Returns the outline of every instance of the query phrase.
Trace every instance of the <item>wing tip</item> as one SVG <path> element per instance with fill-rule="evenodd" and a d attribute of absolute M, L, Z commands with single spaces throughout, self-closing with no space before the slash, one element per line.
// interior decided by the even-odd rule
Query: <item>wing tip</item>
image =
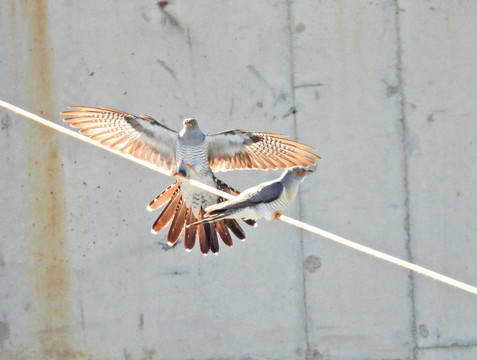
<path fill-rule="evenodd" d="M 67 106 L 68 109 L 79 110 L 83 111 L 92 110 L 101 110 L 104 108 L 99 107 L 99 108 L 87 106 Z M 75 111 L 71 111 L 67 110 L 65 111 L 61 111 L 60 114 L 66 115 L 73 112 L 77 112 Z"/>

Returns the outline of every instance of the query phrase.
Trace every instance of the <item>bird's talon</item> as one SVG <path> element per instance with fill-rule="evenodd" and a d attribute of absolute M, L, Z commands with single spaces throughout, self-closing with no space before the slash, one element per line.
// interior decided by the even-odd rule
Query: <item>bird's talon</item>
<path fill-rule="evenodd" d="M 184 161 L 183 160 L 183 164 L 188 167 L 192 169 L 196 174 L 196 175 L 200 176 L 199 175 L 194 166 L 191 164 Z"/>
<path fill-rule="evenodd" d="M 174 177 L 180 179 L 178 180 L 183 179 L 187 180 L 187 177 L 180 173 L 176 171 L 176 172 L 171 173 L 171 177 Z"/>
<path fill-rule="evenodd" d="M 273 217 L 273 219 L 278 220 L 280 220 L 281 215 L 282 215 L 280 211 L 276 211 Z"/>

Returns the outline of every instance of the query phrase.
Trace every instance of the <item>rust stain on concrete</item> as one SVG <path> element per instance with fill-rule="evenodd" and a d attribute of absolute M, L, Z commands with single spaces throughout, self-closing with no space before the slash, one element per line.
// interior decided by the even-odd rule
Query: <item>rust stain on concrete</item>
<path fill-rule="evenodd" d="M 10 0 L 8 3 L 8 18 L 13 19 L 15 18 L 16 9 L 15 7 L 14 0 Z"/>
<path fill-rule="evenodd" d="M 34 346 L 45 356 L 62 353 L 62 349 L 70 349 L 74 326 L 72 312 L 70 294 L 70 270 L 68 261 L 65 257 L 65 243 L 67 238 L 66 223 L 66 209 L 64 193 L 64 182 L 59 153 L 59 143 L 57 134 L 50 129 L 33 124 L 28 129 L 26 136 L 28 147 L 28 158 L 27 169 L 30 181 L 24 195 L 24 201 L 27 207 L 25 225 L 28 232 L 30 248 L 33 260 L 29 279 L 32 283 L 32 331 L 37 342 Z M 27 42 L 26 79 L 25 89 L 28 96 L 28 110 L 51 119 L 57 117 L 54 109 L 55 93 L 53 77 L 52 49 L 48 31 L 48 3 L 43 1 L 32 1 L 22 0 L 21 5 L 22 17 L 25 21 Z M 67 352 L 61 358 L 71 358 Z"/>
<path fill-rule="evenodd" d="M 16 10 L 16 5 L 15 0 L 9 0 L 8 5 L 7 11 L 7 15 L 5 19 L 9 26 L 8 31 L 9 36 L 5 37 L 4 46 L 8 46 L 8 57 L 7 61 L 11 62 L 13 64 L 23 57 L 19 50 L 17 25 L 16 18 L 17 15 Z M 17 66 L 13 66 L 9 67 L 10 72 L 11 70 L 12 81 L 9 85 L 12 89 L 12 93 L 17 94 L 22 93 L 19 89 L 18 73 L 20 67 L 17 62 Z"/>

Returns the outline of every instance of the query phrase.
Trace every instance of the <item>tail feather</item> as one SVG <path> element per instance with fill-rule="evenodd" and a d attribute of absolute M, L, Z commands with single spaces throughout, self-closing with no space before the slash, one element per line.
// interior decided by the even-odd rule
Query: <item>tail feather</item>
<path fill-rule="evenodd" d="M 216 228 L 215 223 L 214 224 L 213 222 L 208 224 L 209 232 L 209 236 L 210 248 L 213 253 L 216 254 L 219 252 L 219 246 Z M 205 225 L 206 229 L 207 232 L 207 225 Z"/>
<path fill-rule="evenodd" d="M 190 225 L 196 221 L 195 215 L 194 217 L 192 210 L 193 209 L 189 209 L 188 215 L 187 218 L 185 231 L 184 238 L 184 245 L 186 250 L 189 251 L 194 247 L 196 239 L 197 227 L 196 225 Z"/>
<path fill-rule="evenodd" d="M 217 185 L 218 189 L 225 192 L 230 194 L 236 196 L 240 194 L 241 193 L 230 186 L 214 176 L 214 180 Z"/>
<path fill-rule="evenodd" d="M 167 236 L 167 243 L 172 246 L 177 242 L 184 228 L 186 220 L 187 211 L 188 209 L 184 201 L 181 200 L 178 204 L 176 209 L 175 214 L 169 229 Z"/>
<path fill-rule="evenodd" d="M 210 223 L 216 221 L 222 220 L 223 219 L 225 215 L 220 214 L 216 214 L 214 215 L 205 217 L 200 220 L 198 220 L 194 223 L 192 224 L 197 225 L 201 224 Z"/>
<path fill-rule="evenodd" d="M 182 191 L 176 191 L 162 212 L 153 224 L 152 229 L 153 233 L 158 233 L 164 229 L 169 223 L 173 218 L 177 208 L 177 204 L 178 204 L 182 197 Z"/>
<path fill-rule="evenodd" d="M 169 201 L 176 191 L 180 186 L 180 182 L 176 181 L 167 188 L 152 201 L 150 203 L 147 208 L 148 211 L 152 211 L 157 209 Z"/>
<path fill-rule="evenodd" d="M 192 209 L 187 206 L 183 200 L 182 195 L 181 183 L 176 181 L 149 203 L 148 210 L 155 210 L 165 205 L 164 209 L 153 224 L 152 229 L 153 233 L 160 233 L 170 222 L 170 227 L 167 234 L 167 243 L 172 246 L 177 243 L 182 233 L 184 233 L 184 247 L 189 252 L 195 245 L 197 236 L 199 243 L 200 249 L 203 254 L 207 254 L 210 250 L 214 253 L 218 253 L 219 249 L 219 243 L 218 238 L 220 237 L 227 246 L 233 246 L 231 232 L 241 240 L 245 240 L 245 233 L 241 227 L 235 219 L 225 219 L 225 214 L 215 214 L 205 217 L 205 211 L 202 207 L 197 218 L 193 214 Z M 236 196 L 239 192 L 218 179 L 214 178 L 219 189 Z M 248 225 L 255 226 L 255 220 L 244 220 Z M 133 149 L 136 151 L 142 151 L 142 149 Z M 225 199 L 219 198 L 219 202 Z"/>
<path fill-rule="evenodd" d="M 234 246 L 233 245 L 233 242 L 230 234 L 228 230 L 223 221 L 217 221 L 216 223 L 215 221 L 215 226 L 218 233 L 222 239 L 225 244 L 230 247 Z"/>
<path fill-rule="evenodd" d="M 215 181 L 219 189 L 220 190 L 228 193 L 232 195 L 236 196 L 240 194 L 240 192 L 236 190 L 216 177 L 214 177 L 214 181 Z M 242 219 L 245 223 L 253 227 L 256 227 L 256 221 L 251 219 Z M 211 215 L 216 215 L 212 213 L 207 214 L 209 215 L 208 217 Z M 213 219 L 209 218 L 210 222 L 211 221 Z M 221 198 L 221 201 L 225 200 Z M 221 217 L 217 218 L 215 219 L 221 219 L 219 218 Z"/>
<path fill-rule="evenodd" d="M 197 230 L 201 252 L 205 255 L 207 255 L 209 251 L 210 248 L 206 233 L 204 226 L 204 224 L 199 224 L 201 225 L 197 225 Z"/>
<path fill-rule="evenodd" d="M 251 219 L 242 219 L 244 222 L 250 226 L 255 227 L 257 227 L 256 221 Z"/>
<path fill-rule="evenodd" d="M 244 232 L 235 219 L 224 219 L 223 221 L 226 226 L 233 232 L 235 236 L 241 240 L 245 240 L 245 234 Z"/>
<path fill-rule="evenodd" d="M 202 253 L 205 255 L 209 252 L 210 248 L 209 239 L 206 229 L 206 224 L 200 224 L 198 225 L 197 225 L 199 241 L 200 248 Z M 203 214 L 203 209 L 201 209 L 199 213 L 198 221 L 199 219 L 199 222 L 202 218 Z M 208 228 L 209 230 L 210 232 L 210 228 Z"/>

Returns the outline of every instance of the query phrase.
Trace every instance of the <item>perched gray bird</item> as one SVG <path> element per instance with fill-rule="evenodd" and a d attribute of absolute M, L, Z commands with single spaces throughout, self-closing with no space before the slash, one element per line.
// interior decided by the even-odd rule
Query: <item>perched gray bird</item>
<path fill-rule="evenodd" d="M 203 219 L 191 224 L 196 226 L 201 224 L 210 223 L 227 219 L 232 219 L 255 220 L 260 218 L 264 218 L 268 220 L 275 219 L 279 219 L 283 210 L 289 206 L 296 196 L 300 184 L 308 173 L 313 172 L 302 167 L 294 167 L 284 171 L 282 175 L 276 180 L 265 182 L 244 191 L 233 200 L 229 200 L 210 206 L 205 209 L 205 213 Z"/>
<path fill-rule="evenodd" d="M 87 135 L 101 144 L 146 161 L 170 171 L 174 174 L 186 174 L 190 178 L 235 195 L 239 193 L 213 176 L 213 171 L 224 171 L 238 169 L 270 169 L 285 168 L 297 165 L 306 166 L 315 164 L 314 159 L 320 158 L 311 152 L 315 148 L 287 139 L 285 135 L 239 130 L 232 130 L 210 135 L 202 133 L 195 118 L 183 120 L 183 129 L 179 132 L 170 129 L 147 115 L 138 116 L 110 108 L 98 107 L 73 106 L 71 111 L 61 112 L 69 117 L 63 120 L 70 123 L 72 127 L 81 129 L 80 133 Z M 201 250 L 205 255 L 210 250 L 216 254 L 218 250 L 217 232 L 227 245 L 233 245 L 228 229 L 241 239 L 245 238 L 244 232 L 234 219 L 198 226 L 187 226 L 203 218 L 204 209 L 223 200 L 217 196 L 193 187 L 189 184 L 176 181 L 153 200 L 148 206 L 148 210 L 154 210 L 166 204 L 164 209 L 152 226 L 152 231 L 158 233 L 172 221 L 167 236 L 168 244 L 174 245 L 184 230 L 184 245 L 187 250 L 191 250 L 195 243 L 197 233 Z M 253 225 L 253 221 L 248 222 Z"/>

